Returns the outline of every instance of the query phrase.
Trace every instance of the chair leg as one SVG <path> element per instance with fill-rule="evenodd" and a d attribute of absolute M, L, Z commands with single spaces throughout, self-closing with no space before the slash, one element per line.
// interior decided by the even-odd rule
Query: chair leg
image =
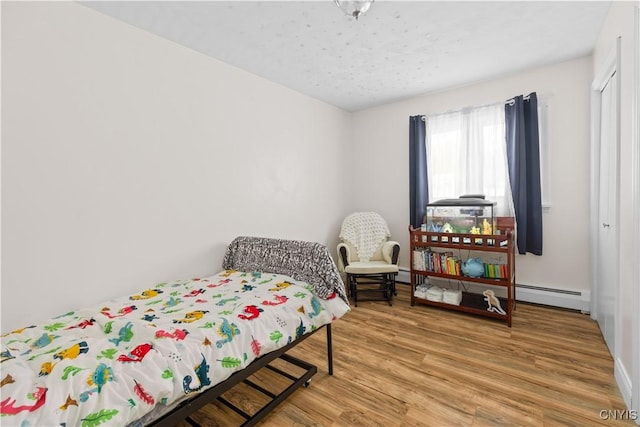
<path fill-rule="evenodd" d="M 393 292 L 394 296 L 397 296 L 396 281 L 396 274 L 393 274 L 392 277 L 392 282 Z"/>
<path fill-rule="evenodd" d="M 380 273 L 378 274 L 364 275 L 360 276 L 364 281 L 363 283 L 369 286 L 379 284 L 379 288 L 378 292 L 381 292 L 383 297 L 388 303 L 392 307 L 393 297 L 398 295 L 397 294 L 395 278 L 397 276 L 393 273 Z M 358 305 L 358 275 L 347 274 L 347 283 L 349 296 L 353 299 L 353 303 L 356 308 Z M 362 292 L 369 292 L 374 291 L 373 289 L 363 289 Z"/>
<path fill-rule="evenodd" d="M 388 298 L 387 299 L 390 306 L 392 306 L 392 302 L 394 293 L 393 279 L 393 275 L 391 274 L 385 274 L 385 282 L 388 294 L 387 293 Z"/>
<path fill-rule="evenodd" d="M 358 291 L 357 286 L 358 288 L 357 280 L 354 276 L 353 279 L 354 297 L 354 304 L 356 308 L 358 305 Z"/>
<path fill-rule="evenodd" d="M 348 276 L 348 280 L 350 292 L 354 300 L 354 306 L 357 307 L 357 282 L 355 276 L 349 275 Z"/>

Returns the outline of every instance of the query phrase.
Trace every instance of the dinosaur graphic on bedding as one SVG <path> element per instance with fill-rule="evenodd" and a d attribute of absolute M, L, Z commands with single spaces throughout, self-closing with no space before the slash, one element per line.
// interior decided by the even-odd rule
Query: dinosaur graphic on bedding
<path fill-rule="evenodd" d="M 142 418 L 156 405 L 169 405 L 223 381 L 261 355 L 277 349 L 307 333 L 344 315 L 350 308 L 339 298 L 321 299 L 315 295 L 312 286 L 284 275 L 226 270 L 214 276 L 159 284 L 152 288 L 89 308 L 63 314 L 44 323 L 27 327 L 1 335 L 0 389 L 0 424 L 22 426 L 63 425 L 71 426 L 128 425 Z"/>

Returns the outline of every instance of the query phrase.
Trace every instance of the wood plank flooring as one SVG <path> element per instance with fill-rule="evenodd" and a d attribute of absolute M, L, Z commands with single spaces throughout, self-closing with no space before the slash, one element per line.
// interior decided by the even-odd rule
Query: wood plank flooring
<path fill-rule="evenodd" d="M 333 325 L 334 376 L 327 375 L 326 352 L 326 334 L 321 331 L 297 346 L 290 354 L 317 365 L 319 369 L 309 387 L 299 389 L 263 421 L 259 426 L 403 426 L 553 426 L 636 425 L 628 420 L 603 419 L 601 411 L 626 409 L 613 377 L 613 362 L 595 322 L 587 314 L 518 302 L 511 329 L 501 321 L 425 306 L 410 306 L 408 286 L 398 284 L 398 297 L 391 308 L 384 302 L 364 301 Z M 213 404 L 200 410 L 193 418 L 205 426 L 238 426 L 244 420 L 223 405 Z M 243 385 L 224 395 L 250 412 L 263 398 Z M 254 381 L 273 391 L 286 385 L 269 371 L 264 370 L 253 377 Z"/>

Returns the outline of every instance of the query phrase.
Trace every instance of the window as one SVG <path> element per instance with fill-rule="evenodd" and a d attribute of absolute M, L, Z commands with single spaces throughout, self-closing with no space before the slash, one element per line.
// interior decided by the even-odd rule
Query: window
<path fill-rule="evenodd" d="M 496 216 L 514 216 L 513 204 L 509 182 L 506 155 L 504 103 L 469 109 L 426 117 L 426 143 L 430 202 L 450 198 L 455 198 L 465 194 L 484 194 L 488 200 L 497 202 Z"/>

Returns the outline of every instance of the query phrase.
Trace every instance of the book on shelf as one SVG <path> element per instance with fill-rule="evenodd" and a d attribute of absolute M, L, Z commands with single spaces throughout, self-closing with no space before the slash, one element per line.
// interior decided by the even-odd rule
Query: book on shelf
<path fill-rule="evenodd" d="M 508 278 L 508 274 L 507 265 L 504 263 L 484 263 L 484 277 L 489 278 L 493 278 L 504 279 Z"/>
<path fill-rule="evenodd" d="M 437 251 L 433 251 L 429 248 L 417 248 L 413 250 L 412 261 L 414 270 L 457 276 L 461 276 L 461 259 L 451 251 L 447 251 L 441 252 Z M 505 279 L 509 277 L 507 263 L 483 263 L 484 273 L 482 277 L 494 279 Z"/>
<path fill-rule="evenodd" d="M 456 275 L 461 275 L 461 262 L 459 257 L 455 256 L 453 252 L 449 251 L 441 252 L 433 251 L 428 248 L 417 248 L 413 250 L 413 257 L 412 261 L 414 270 L 432 272 L 441 274 Z"/>

